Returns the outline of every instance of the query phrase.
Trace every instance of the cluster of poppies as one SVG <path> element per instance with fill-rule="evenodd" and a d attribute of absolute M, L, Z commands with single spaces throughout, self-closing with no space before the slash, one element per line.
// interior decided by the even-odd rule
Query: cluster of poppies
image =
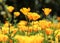
<path fill-rule="evenodd" d="M 22 8 L 21 7 L 20 12 L 17 12 L 13 12 L 14 16 L 14 18 L 19 17 L 18 16 L 21 14 L 19 13 L 21 12 L 22 13 L 25 15 L 26 19 L 26 21 L 24 20 L 20 20 L 17 24 L 15 19 L 13 20 L 15 20 L 15 22 L 14 26 L 11 22 L 10 24 L 10 21 L 5 21 L 5 23 L 1 26 L 0 31 L 0 42 L 3 43 L 56 43 L 54 42 L 59 43 L 60 41 L 60 17 L 56 17 L 55 20 L 53 17 L 51 21 L 47 18 L 44 18 L 41 20 L 37 20 L 42 17 L 41 16 L 41 15 L 35 12 L 31 12 L 30 10 L 32 9 L 28 8 Z M 41 9 L 43 10 L 45 15 L 46 15 L 46 17 L 48 16 L 49 18 L 49 15 L 52 10 L 53 9 L 47 8 L 43 8 L 45 9 Z M 11 13 L 15 8 L 13 6 L 10 6 L 6 7 L 9 13 Z M 9 15 L 10 17 L 10 14 Z M 8 16 L 8 18 L 9 18 L 9 17 Z M 1 24 L 1 23 L 0 22 L 0 24 Z"/>

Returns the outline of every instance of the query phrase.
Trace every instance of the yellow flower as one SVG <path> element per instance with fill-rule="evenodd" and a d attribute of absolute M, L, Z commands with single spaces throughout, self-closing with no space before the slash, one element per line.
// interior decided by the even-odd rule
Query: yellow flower
<path fill-rule="evenodd" d="M 58 43 L 60 39 L 60 29 L 56 30 L 55 32 L 56 38 L 55 36 L 56 43 Z"/>
<path fill-rule="evenodd" d="M 40 15 L 38 13 L 32 12 L 34 13 L 30 12 L 29 11 L 28 15 L 27 15 L 30 20 L 36 20 L 40 18 Z"/>
<path fill-rule="evenodd" d="M 24 36 L 16 35 L 14 38 L 20 41 L 18 42 L 21 43 L 42 43 L 44 39 L 45 38 L 39 35 L 38 37 L 37 35 L 35 36 Z"/>
<path fill-rule="evenodd" d="M 49 35 L 53 33 L 53 30 L 49 28 L 46 29 L 46 34 Z"/>
<path fill-rule="evenodd" d="M 33 29 L 36 33 L 38 30 L 38 25 L 33 25 Z"/>
<path fill-rule="evenodd" d="M 56 23 L 52 23 L 51 27 L 52 26 L 54 28 L 56 28 L 57 24 Z"/>
<path fill-rule="evenodd" d="M 19 41 L 19 43 L 25 43 L 25 35 L 24 37 L 20 35 L 15 35 L 17 36 L 13 37 Z"/>
<path fill-rule="evenodd" d="M 33 16 L 33 20 L 36 20 L 40 18 L 40 15 L 37 13 L 33 13 L 32 16 Z"/>
<path fill-rule="evenodd" d="M 12 6 L 8 6 L 7 9 L 10 13 L 11 12 L 14 10 L 14 7 Z"/>
<path fill-rule="evenodd" d="M 59 21 L 56 25 L 56 28 L 60 29 L 60 23 Z"/>
<path fill-rule="evenodd" d="M 51 23 L 52 24 L 50 21 L 44 20 L 39 20 L 39 26 L 43 29 L 45 29 L 51 27 Z"/>
<path fill-rule="evenodd" d="M 8 36 L 6 35 L 4 35 L 2 36 L 3 40 L 2 41 L 6 42 L 8 40 Z"/>
<path fill-rule="evenodd" d="M 5 34 L 0 34 L 0 41 L 2 41 L 6 42 L 8 40 L 8 36 L 4 35 Z"/>
<path fill-rule="evenodd" d="M 18 28 L 14 28 L 12 33 L 11 36 L 12 38 L 14 35 L 18 30 Z"/>
<path fill-rule="evenodd" d="M 33 19 L 32 14 L 32 12 L 29 12 L 27 16 L 31 21 Z"/>
<path fill-rule="evenodd" d="M 29 14 L 27 13 L 30 12 L 30 8 L 21 8 L 20 11 L 25 15 Z"/>
<path fill-rule="evenodd" d="M 33 28 L 32 26 L 28 26 L 28 32 L 32 32 Z"/>
<path fill-rule="evenodd" d="M 27 25 L 27 21 L 23 20 L 21 20 L 18 24 L 18 26 L 22 26 L 20 25 L 24 26 Z"/>
<path fill-rule="evenodd" d="M 44 12 L 44 13 L 46 16 L 50 14 L 49 13 L 53 10 L 49 8 L 45 8 L 41 10 L 45 11 Z"/>
<path fill-rule="evenodd" d="M 60 29 L 60 22 L 56 23 L 53 23 L 52 26 L 53 28 Z"/>
<path fill-rule="evenodd" d="M 43 37 L 45 35 L 43 33 L 39 33 L 34 36 L 39 36 Z"/>
<path fill-rule="evenodd" d="M 7 27 L 2 27 L 2 33 L 4 34 L 8 33 L 9 28 Z"/>
<path fill-rule="evenodd" d="M 39 35 L 37 36 L 36 34 L 34 38 L 34 43 L 42 43 L 44 39 L 45 38 Z"/>
<path fill-rule="evenodd" d="M 20 31 L 24 31 L 28 30 L 28 27 L 26 26 L 20 26 L 18 27 Z"/>
<path fill-rule="evenodd" d="M 14 16 L 16 16 L 16 17 L 20 15 L 20 12 L 14 12 Z"/>
<path fill-rule="evenodd" d="M 11 30 L 10 31 L 10 32 L 15 30 L 14 26 L 13 25 L 12 27 L 10 23 L 10 28 L 9 27 L 9 24 L 7 23 L 6 22 L 2 28 L 2 33 L 5 34 L 9 32 L 9 29 Z M 17 29 L 16 28 L 16 30 L 17 30 Z"/>
<path fill-rule="evenodd" d="M 29 24 L 34 25 L 38 25 L 39 22 L 37 21 L 33 21 Z"/>
<path fill-rule="evenodd" d="M 8 22 L 10 21 L 5 21 L 4 27 L 8 27 L 10 23 Z"/>
<path fill-rule="evenodd" d="M 60 36 L 60 29 L 59 29 L 55 31 L 55 34 L 57 37 Z"/>

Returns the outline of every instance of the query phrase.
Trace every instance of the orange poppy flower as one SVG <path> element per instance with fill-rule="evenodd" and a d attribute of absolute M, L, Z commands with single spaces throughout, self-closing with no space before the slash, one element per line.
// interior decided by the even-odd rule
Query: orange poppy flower
<path fill-rule="evenodd" d="M 53 30 L 48 28 L 46 30 L 46 34 L 48 35 L 52 34 Z"/>
<path fill-rule="evenodd" d="M 30 12 L 30 8 L 23 8 L 19 10 L 25 15 L 27 15 L 28 12 Z"/>
<path fill-rule="evenodd" d="M 12 43 L 13 43 L 13 40 L 11 38 L 9 42 Z"/>
<path fill-rule="evenodd" d="M 11 12 L 14 10 L 14 7 L 12 6 L 8 6 L 7 9 L 10 13 Z"/>
<path fill-rule="evenodd" d="M 14 16 L 16 16 L 16 17 L 20 15 L 20 12 L 14 12 Z"/>
<path fill-rule="evenodd" d="M 49 15 L 49 14 L 52 10 L 53 9 L 45 8 L 41 10 L 45 11 L 44 12 L 44 13 L 46 16 Z"/>
<path fill-rule="evenodd" d="M 32 12 L 34 13 L 30 12 L 29 11 L 28 15 L 27 15 L 30 20 L 36 20 L 40 18 L 40 15 L 38 13 Z"/>

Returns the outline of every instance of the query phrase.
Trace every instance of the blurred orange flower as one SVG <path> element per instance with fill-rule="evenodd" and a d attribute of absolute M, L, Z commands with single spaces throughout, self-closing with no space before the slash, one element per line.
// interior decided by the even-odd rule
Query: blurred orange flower
<path fill-rule="evenodd" d="M 53 33 L 53 30 L 48 28 L 46 30 L 46 34 L 49 35 Z"/>
<path fill-rule="evenodd" d="M 14 12 L 14 16 L 16 16 L 16 17 L 20 15 L 20 12 Z"/>
<path fill-rule="evenodd" d="M 60 21 L 60 17 L 57 17 L 57 20 Z"/>
<path fill-rule="evenodd" d="M 9 43 L 13 43 L 13 41 L 14 40 L 10 39 Z"/>
<path fill-rule="evenodd" d="M 44 12 L 44 13 L 46 16 L 50 14 L 49 13 L 53 10 L 49 8 L 45 8 L 41 10 L 45 11 Z"/>
<path fill-rule="evenodd" d="M 18 42 L 21 43 L 42 43 L 44 39 L 45 38 L 39 35 L 31 36 L 26 36 L 16 35 L 14 38 L 20 41 Z"/>
<path fill-rule="evenodd" d="M 44 20 L 40 20 L 39 22 L 39 26 L 43 29 L 50 28 L 52 23 L 50 21 Z"/>
<path fill-rule="evenodd" d="M 25 15 L 27 15 L 28 12 L 30 12 L 30 8 L 21 8 L 20 11 Z"/>
<path fill-rule="evenodd" d="M 53 23 L 52 26 L 53 28 L 60 29 L 60 22 L 56 23 Z"/>
<path fill-rule="evenodd" d="M 59 21 L 56 25 L 56 28 L 60 29 L 60 23 Z"/>
<path fill-rule="evenodd" d="M 21 20 L 18 24 L 18 26 L 20 26 L 23 25 L 21 26 L 27 25 L 27 21 L 23 20 Z"/>
<path fill-rule="evenodd" d="M 0 34 L 0 41 L 6 42 L 8 40 L 8 36 L 3 34 Z"/>
<path fill-rule="evenodd" d="M 28 29 L 28 27 L 26 26 L 20 26 L 18 27 L 20 31 L 27 31 Z"/>
<path fill-rule="evenodd" d="M 36 20 L 40 18 L 40 15 L 38 13 L 32 12 L 34 13 L 30 12 L 29 11 L 28 15 L 27 15 L 30 20 Z"/>
<path fill-rule="evenodd" d="M 8 36 L 4 35 L 3 38 L 3 42 L 6 42 L 8 40 Z"/>
<path fill-rule="evenodd" d="M 11 12 L 14 10 L 14 7 L 12 6 L 8 6 L 7 9 L 10 13 Z"/>

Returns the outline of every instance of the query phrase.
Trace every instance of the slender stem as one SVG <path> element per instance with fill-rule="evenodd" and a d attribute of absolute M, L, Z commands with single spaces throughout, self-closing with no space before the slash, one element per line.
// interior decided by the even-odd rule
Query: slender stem
<path fill-rule="evenodd" d="M 25 14 L 26 21 L 28 21 L 27 16 Z"/>

